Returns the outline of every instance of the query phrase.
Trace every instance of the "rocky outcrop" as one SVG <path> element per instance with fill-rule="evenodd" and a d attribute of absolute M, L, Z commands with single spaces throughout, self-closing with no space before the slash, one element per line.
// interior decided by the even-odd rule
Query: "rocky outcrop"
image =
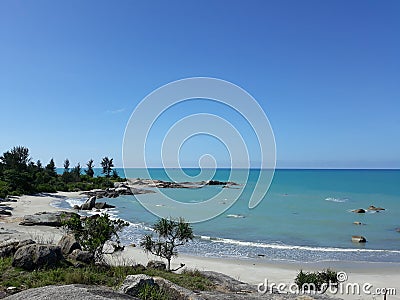
<path fill-rule="evenodd" d="M 90 197 L 96 197 L 97 199 L 106 198 L 116 198 L 122 195 L 134 195 L 139 194 L 154 193 L 154 191 L 129 187 L 125 185 L 124 185 L 113 188 L 108 188 L 104 190 L 99 190 L 101 189 L 83 192 L 80 194 L 84 194 Z"/>
<path fill-rule="evenodd" d="M 363 236 L 352 236 L 352 242 L 357 243 L 366 243 L 367 241 L 365 237 Z"/>
<path fill-rule="evenodd" d="M 233 278 L 221 273 L 210 271 L 203 271 L 202 274 L 211 281 L 214 285 L 218 286 L 220 290 L 222 290 L 233 293 L 244 293 L 242 294 L 251 293 L 257 291 L 256 287 L 252 285 L 239 281 Z"/>
<path fill-rule="evenodd" d="M 94 256 L 90 252 L 81 250 L 80 249 L 76 249 L 72 251 L 72 253 L 67 257 L 70 259 L 75 261 L 80 262 L 87 264 L 94 262 Z"/>
<path fill-rule="evenodd" d="M 158 261 L 152 260 L 148 262 L 147 267 L 148 268 L 152 269 L 161 270 L 163 271 L 166 270 L 166 263 L 162 262 L 164 261 Z"/>
<path fill-rule="evenodd" d="M 18 249 L 22 247 L 28 245 L 36 243 L 33 240 L 29 239 L 27 240 L 20 241 L 16 240 L 11 240 L 5 241 L 0 243 L 0 257 L 8 257 L 13 256 Z"/>
<path fill-rule="evenodd" d="M 88 198 L 85 203 L 83 203 L 80 209 L 85 210 L 92 210 L 95 206 L 96 200 L 96 196 L 93 196 Z"/>
<path fill-rule="evenodd" d="M 7 257 L 14 255 L 15 251 L 17 250 L 17 246 L 19 242 L 20 241 L 14 240 L 9 240 L 1 243 L 0 244 L 0 258 Z"/>
<path fill-rule="evenodd" d="M 98 209 L 102 209 L 115 208 L 115 206 L 108 204 L 105 202 L 98 202 L 96 203 L 95 204 L 95 208 Z"/>
<path fill-rule="evenodd" d="M 6 299 L 13 300 L 46 300 L 50 299 L 65 300 L 79 299 L 80 300 L 107 300 L 114 299 L 118 300 L 133 299 L 139 299 L 134 297 L 116 292 L 111 289 L 105 287 L 97 286 L 92 286 L 73 284 L 75 285 L 52 286 L 48 286 L 37 288 L 29 289 L 10 296 Z"/>
<path fill-rule="evenodd" d="M 147 275 L 143 274 L 139 274 L 137 275 L 128 275 L 125 279 L 121 286 L 120 285 L 119 292 L 122 293 L 127 294 L 131 296 L 138 296 L 139 293 L 141 288 L 146 285 L 152 286 L 156 286 L 153 278 Z"/>
<path fill-rule="evenodd" d="M 205 299 L 194 292 L 171 282 L 170 281 L 160 277 L 154 277 L 154 283 L 161 289 L 167 292 L 169 296 L 173 299 L 178 300 L 202 300 Z"/>
<path fill-rule="evenodd" d="M 358 209 L 352 210 L 352 212 L 357 213 L 363 213 L 367 212 L 363 209 L 362 208 Z"/>
<path fill-rule="evenodd" d="M 67 234 L 69 235 L 64 235 L 60 240 L 57 245 L 61 248 L 62 253 L 65 255 L 67 255 L 71 253 L 75 250 L 77 249 L 81 250 L 81 246 L 72 234 Z"/>
<path fill-rule="evenodd" d="M 11 216 L 12 215 L 11 211 L 3 209 L 0 207 L 0 215 Z"/>
<path fill-rule="evenodd" d="M 33 215 L 25 215 L 20 225 L 29 226 L 33 226 L 38 225 L 42 226 L 61 227 L 62 225 L 62 217 L 66 220 L 74 215 L 80 216 L 76 214 L 77 213 L 62 211 L 58 211 L 60 212 L 40 212 Z"/>
<path fill-rule="evenodd" d="M 374 205 L 370 205 L 368 208 L 368 210 L 373 211 L 381 211 L 385 210 L 385 208 L 379 207 L 375 207 Z"/>
<path fill-rule="evenodd" d="M 101 198 L 97 195 L 93 195 L 95 196 L 88 197 L 90 198 L 84 203 L 80 206 L 76 205 L 75 204 L 74 209 L 83 210 L 102 209 L 115 208 L 115 206 L 108 204 L 105 202 L 96 202 L 97 198 Z M 102 193 L 102 190 L 98 190 L 101 191 Z"/>
<path fill-rule="evenodd" d="M 22 268 L 26 270 L 32 270 L 40 268 L 47 267 L 51 268 L 59 264 L 63 259 L 63 257 L 60 246 L 49 245 L 31 244 L 32 245 L 27 245 L 20 248 L 15 252 L 12 263 L 13 266 Z"/>

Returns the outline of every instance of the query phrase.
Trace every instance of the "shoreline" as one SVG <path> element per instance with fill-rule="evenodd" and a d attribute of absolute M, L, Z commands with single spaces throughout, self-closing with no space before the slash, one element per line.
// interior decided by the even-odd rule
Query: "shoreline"
<path fill-rule="evenodd" d="M 181 254 L 172 260 L 172 268 L 176 268 L 181 263 L 185 263 L 187 268 L 219 272 L 248 283 L 256 285 L 267 280 L 271 283 L 277 283 L 292 284 L 299 270 L 310 271 L 316 271 L 328 268 L 348 273 L 348 283 L 369 283 L 375 288 L 398 288 L 397 295 L 388 297 L 388 299 L 400 299 L 400 291 L 398 285 L 400 281 L 400 263 L 370 262 L 357 262 L 331 261 L 309 262 L 267 261 L 263 258 L 257 259 L 239 259 L 218 257 L 208 257 L 185 254 Z M 17 202 L 6 203 L 13 208 L 11 217 L 0 216 L 0 226 L 5 232 L 9 230 L 10 234 L 0 234 L 0 241 L 12 238 L 31 238 L 34 234 L 44 236 L 42 238 L 53 239 L 56 244 L 63 234 L 62 229 L 48 226 L 23 226 L 18 224 L 24 215 L 31 214 L 42 211 L 54 212 L 61 210 L 51 205 L 61 199 L 84 197 L 80 192 L 60 192 L 53 194 L 44 194 L 32 196 L 22 196 L 17 198 Z M 128 245 L 123 252 L 118 253 L 112 258 L 113 264 L 138 263 L 146 265 L 149 260 L 160 260 L 153 255 L 147 255 L 142 249 Z M 371 295 L 331 295 L 345 299 L 373 299 Z"/>

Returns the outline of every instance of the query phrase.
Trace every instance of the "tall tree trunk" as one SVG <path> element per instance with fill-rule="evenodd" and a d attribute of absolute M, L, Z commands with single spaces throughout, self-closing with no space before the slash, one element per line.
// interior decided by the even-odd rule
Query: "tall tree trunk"
<path fill-rule="evenodd" d="M 171 259 L 167 259 L 167 263 L 168 261 L 167 266 L 167 271 L 170 272 L 170 267 Z"/>

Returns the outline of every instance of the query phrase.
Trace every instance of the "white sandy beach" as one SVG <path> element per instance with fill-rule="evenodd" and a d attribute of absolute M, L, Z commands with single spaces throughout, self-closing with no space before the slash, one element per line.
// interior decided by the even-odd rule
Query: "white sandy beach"
<path fill-rule="evenodd" d="M 258 284 L 268 280 L 269 284 L 276 283 L 292 284 L 300 268 L 306 271 L 314 271 L 329 267 L 337 271 L 345 271 L 349 279 L 344 283 L 359 283 L 362 290 L 363 284 L 368 283 L 372 286 L 368 289 L 372 294 L 366 294 L 362 292 L 358 295 L 337 294 L 333 296 L 345 299 L 383 299 L 383 295 L 373 295 L 377 288 L 397 288 L 396 295 L 388 295 L 386 299 L 400 299 L 400 264 L 362 263 L 332 262 L 306 263 L 302 264 L 298 263 L 268 262 L 264 257 L 257 260 L 241 260 L 199 257 L 186 255 L 180 255 L 172 262 L 172 267 L 177 267 L 182 263 L 186 264 L 186 267 L 219 272 L 226 274 L 236 279 L 253 284 Z M 30 227 L 18 225 L 24 215 L 45 211 L 55 211 L 59 210 L 49 204 L 59 201 L 60 197 L 79 197 L 79 193 L 72 193 L 58 192 L 60 193 L 37 196 L 22 196 L 15 202 L 5 203 L 12 208 L 12 216 L 0 216 L 0 227 L 3 231 L 0 235 L 0 241 L 12 238 L 35 238 L 39 237 L 45 240 L 53 240 L 57 242 L 64 232 L 60 229 L 44 226 L 34 226 Z M 126 246 L 125 250 L 116 257 L 114 261 L 118 263 L 126 262 L 146 265 L 148 260 L 157 258 L 151 255 L 147 255 L 138 247 Z"/>

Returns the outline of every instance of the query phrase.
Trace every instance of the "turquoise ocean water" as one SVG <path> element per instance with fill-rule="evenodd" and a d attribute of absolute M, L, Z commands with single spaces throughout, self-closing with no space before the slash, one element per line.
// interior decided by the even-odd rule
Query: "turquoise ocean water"
<path fill-rule="evenodd" d="M 204 256 L 250 259 L 260 258 L 272 260 L 301 261 L 305 262 L 338 260 L 349 261 L 400 262 L 400 233 L 395 230 L 400 227 L 400 170 L 276 170 L 271 187 L 261 203 L 254 209 L 248 209 L 248 199 L 259 174 L 259 170 L 251 170 L 247 182 L 245 170 L 218 169 L 212 177 L 216 180 L 227 180 L 231 172 L 235 172 L 240 181 L 242 193 L 238 201 L 223 214 L 211 220 L 193 225 L 196 236 L 194 241 L 181 249 L 181 252 Z M 122 240 L 126 243 L 139 243 L 141 237 L 158 218 L 141 206 L 136 197 L 159 208 L 174 211 L 173 207 L 161 207 L 160 193 L 135 196 L 123 196 L 115 199 L 104 199 L 118 208 L 109 211 L 112 215 L 129 221 L 132 225 L 122 233 Z M 222 191 L 220 186 L 207 186 L 200 189 L 163 189 L 166 194 L 183 202 L 201 202 Z M 355 214 L 350 210 L 360 208 L 366 208 L 370 205 L 384 207 L 386 211 Z M 127 178 L 150 178 L 145 169 L 128 169 Z M 153 179 L 170 180 L 164 169 L 150 169 L 150 175 Z M 365 244 L 354 244 L 351 240 L 351 235 L 363 235 L 369 241 Z M 78 199 L 70 199 L 65 202 L 59 202 L 58 206 L 65 207 L 79 203 Z M 196 176 L 200 174 L 199 169 L 185 169 L 186 174 Z M 179 182 L 179 170 L 170 169 L 169 173 Z M 353 225 L 354 221 L 360 221 L 366 225 Z M 226 199 L 221 198 L 221 206 Z M 121 168 L 118 173 L 124 174 Z M 205 178 L 210 175 L 205 172 Z M 182 181 L 188 180 L 182 176 Z"/>

